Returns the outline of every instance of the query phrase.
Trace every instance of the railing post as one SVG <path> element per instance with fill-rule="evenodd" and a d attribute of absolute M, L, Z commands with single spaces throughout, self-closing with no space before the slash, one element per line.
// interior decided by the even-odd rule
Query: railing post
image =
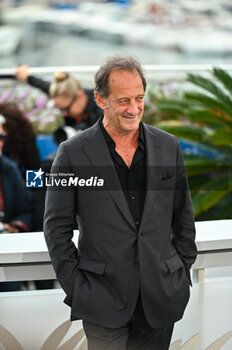
<path fill-rule="evenodd" d="M 198 283 L 201 284 L 205 282 L 205 269 L 197 269 L 193 270 L 193 281 L 194 283 Z"/>

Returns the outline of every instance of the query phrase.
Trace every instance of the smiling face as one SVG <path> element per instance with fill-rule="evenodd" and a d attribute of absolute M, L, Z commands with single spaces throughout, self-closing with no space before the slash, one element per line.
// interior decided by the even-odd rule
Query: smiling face
<path fill-rule="evenodd" d="M 144 107 L 144 89 L 141 77 L 137 71 L 132 71 L 132 72 L 120 70 L 113 70 L 109 76 L 109 96 L 106 98 L 100 97 L 96 92 L 96 100 L 98 104 L 104 111 L 104 116 L 103 123 L 107 130 L 112 133 L 118 135 L 134 133 L 139 129 L 139 124 L 142 118 Z"/>

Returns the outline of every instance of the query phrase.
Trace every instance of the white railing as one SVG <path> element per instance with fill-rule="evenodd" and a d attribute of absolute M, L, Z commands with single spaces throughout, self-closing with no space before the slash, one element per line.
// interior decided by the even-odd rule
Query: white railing
<path fill-rule="evenodd" d="M 145 74 L 148 82 L 165 81 L 180 81 L 185 79 L 187 73 L 197 73 L 206 74 L 215 66 L 216 66 L 228 71 L 232 71 L 232 64 L 209 65 L 211 64 L 191 64 L 185 65 L 181 64 L 169 65 L 144 65 Z M 89 83 L 93 81 L 93 77 L 99 66 L 95 65 L 96 66 L 64 66 L 42 67 L 30 67 L 30 74 L 35 75 L 44 75 L 42 76 L 51 75 L 58 71 L 66 71 L 72 73 L 77 76 L 80 81 Z M 0 77 L 3 75 L 9 75 L 14 74 L 14 70 L 11 68 L 0 68 Z"/>
<path fill-rule="evenodd" d="M 42 232 L 20 233 L 12 235 L 4 234 L 0 234 L 0 281 L 32 280 L 39 279 L 48 279 L 55 278 L 55 276 Z M 219 220 L 215 221 L 196 222 L 196 240 L 198 251 L 198 256 L 196 261 L 192 268 L 194 275 L 194 279 L 198 282 L 198 277 L 195 272 L 200 273 L 200 282 L 202 282 L 202 276 L 207 268 L 215 267 L 232 266 L 232 220 Z M 78 236 L 78 231 L 75 231 L 73 241 L 77 244 Z"/>

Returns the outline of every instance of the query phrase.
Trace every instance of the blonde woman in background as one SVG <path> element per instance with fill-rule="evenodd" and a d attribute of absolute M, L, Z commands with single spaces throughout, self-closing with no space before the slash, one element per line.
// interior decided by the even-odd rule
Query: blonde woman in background
<path fill-rule="evenodd" d="M 72 127 L 78 130 L 83 130 L 93 125 L 102 114 L 102 110 L 97 105 L 94 98 L 94 94 L 92 89 L 83 89 L 79 81 L 67 72 L 59 72 L 55 73 L 53 82 L 49 82 L 29 74 L 29 68 L 26 64 L 21 66 L 15 67 L 15 78 L 26 82 L 32 86 L 38 88 L 50 96 L 53 100 L 56 107 L 60 109 L 64 118 L 64 125 Z"/>

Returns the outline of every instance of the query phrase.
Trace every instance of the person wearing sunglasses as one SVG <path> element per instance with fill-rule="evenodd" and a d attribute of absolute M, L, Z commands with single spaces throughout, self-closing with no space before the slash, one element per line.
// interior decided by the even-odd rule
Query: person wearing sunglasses
<path fill-rule="evenodd" d="M 78 130 L 83 130 L 93 125 L 102 114 L 102 110 L 97 105 L 94 98 L 94 94 L 92 89 L 84 89 L 76 78 L 67 72 L 59 72 L 55 73 L 53 82 L 49 82 L 29 74 L 29 67 L 25 65 L 15 67 L 15 78 L 22 81 L 25 81 L 32 86 L 38 88 L 48 95 L 53 99 L 55 105 L 61 112 L 64 118 L 64 125 L 72 127 Z"/>

